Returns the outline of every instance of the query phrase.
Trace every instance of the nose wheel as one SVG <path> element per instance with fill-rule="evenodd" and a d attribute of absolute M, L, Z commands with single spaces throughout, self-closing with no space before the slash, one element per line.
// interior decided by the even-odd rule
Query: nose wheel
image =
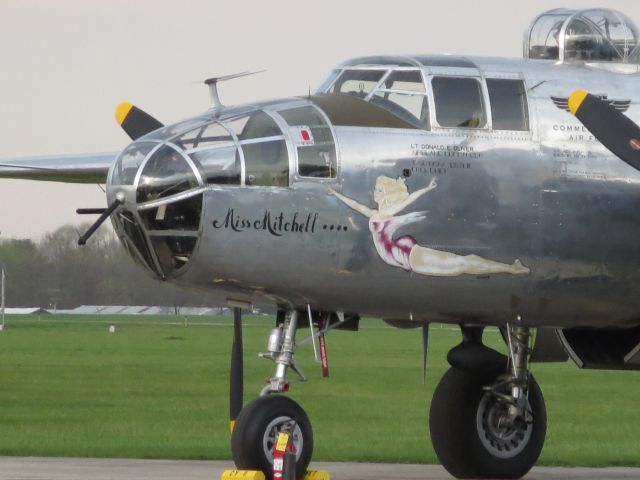
<path fill-rule="evenodd" d="M 243 408 L 236 420 L 231 440 L 232 454 L 236 467 L 243 470 L 259 470 L 264 472 L 267 479 L 272 480 L 273 464 L 273 447 L 280 432 L 291 427 L 293 421 L 292 441 L 296 456 L 296 478 L 302 478 L 306 471 L 312 457 L 313 445 L 313 434 L 310 421 L 302 408 L 294 401 L 289 398 L 278 395 L 268 395 L 256 399 Z"/>

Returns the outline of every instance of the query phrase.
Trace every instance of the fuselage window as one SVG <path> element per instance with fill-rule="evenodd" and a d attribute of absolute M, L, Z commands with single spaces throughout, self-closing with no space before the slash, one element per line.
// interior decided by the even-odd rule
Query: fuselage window
<path fill-rule="evenodd" d="M 258 111 L 250 115 L 233 120 L 228 123 L 240 141 L 240 147 L 244 158 L 245 186 L 268 186 L 287 187 L 289 183 L 289 163 L 287 149 L 283 133 L 272 118 L 264 112 Z M 235 158 L 236 164 L 240 164 L 240 152 L 238 151 Z"/>
<path fill-rule="evenodd" d="M 373 103 L 389 111 L 400 118 L 417 127 L 423 129 L 430 129 L 428 101 L 425 92 L 425 88 L 420 71 L 394 71 L 386 78 L 382 87 L 374 93 L 370 100 Z"/>
<path fill-rule="evenodd" d="M 301 176 L 321 178 L 334 178 L 336 174 L 336 151 L 332 133 L 330 127 L 319 112 L 313 107 L 308 106 L 279 112 L 290 127 L 290 134 L 294 144 L 297 148 L 298 158 L 298 172 Z"/>
<path fill-rule="evenodd" d="M 436 117 L 438 124 L 443 127 L 484 128 L 487 122 L 480 82 L 475 78 L 453 77 L 433 77 L 432 84 L 434 97 Z"/>
<path fill-rule="evenodd" d="M 382 77 L 387 72 L 384 70 L 345 70 L 337 79 L 330 93 L 340 93 L 354 95 L 364 99 L 377 85 Z"/>
<path fill-rule="evenodd" d="M 502 130 L 529 131 L 529 125 L 527 101 L 525 88 L 522 80 L 498 79 L 486 79 L 490 101 L 493 130 Z"/>
<path fill-rule="evenodd" d="M 249 186 L 268 186 L 287 187 L 289 183 L 289 178 L 288 174 L 289 170 L 287 148 L 284 140 L 252 143 L 242 145 L 245 162 L 245 184 Z"/>

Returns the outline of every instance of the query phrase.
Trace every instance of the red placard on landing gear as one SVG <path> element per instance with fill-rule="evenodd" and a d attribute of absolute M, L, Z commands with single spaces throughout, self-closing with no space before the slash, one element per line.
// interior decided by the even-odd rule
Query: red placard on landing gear
<path fill-rule="evenodd" d="M 329 377 L 329 372 L 328 359 L 326 345 L 325 336 L 323 330 L 327 322 L 323 320 L 321 320 L 318 325 L 319 332 L 318 337 L 320 353 L 322 370 L 322 374 L 324 378 Z"/>

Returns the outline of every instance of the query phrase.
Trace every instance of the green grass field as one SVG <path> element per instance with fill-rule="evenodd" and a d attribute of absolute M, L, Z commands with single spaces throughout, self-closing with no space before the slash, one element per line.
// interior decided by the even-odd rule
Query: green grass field
<path fill-rule="evenodd" d="M 0 455 L 18 455 L 214 459 L 230 459 L 227 397 L 231 323 L 230 317 L 200 318 L 166 317 L 42 316 L 7 317 L 7 327 L 0 338 Z M 437 461 L 429 440 L 427 418 L 432 391 L 446 368 L 446 350 L 459 342 L 460 334 L 453 329 L 434 327 L 431 334 L 427 386 L 421 384 L 419 330 L 396 330 L 374 320 L 364 320 L 360 332 L 330 332 L 327 342 L 332 378 L 322 379 L 319 365 L 315 364 L 310 343 L 296 351 L 299 362 L 310 381 L 293 386 L 290 395 L 307 410 L 315 431 L 315 460 L 340 460 L 433 463 Z M 540 463 L 548 465 L 640 465 L 638 444 L 640 383 L 635 372 L 580 371 L 571 363 L 532 366 L 546 399 L 549 421 L 547 439 Z M 272 319 L 252 317 L 245 319 L 245 402 L 254 398 L 273 369 L 273 364 L 254 355 L 264 350 Z M 494 346 L 501 344 L 498 333 L 489 331 L 485 337 Z M 110 323 L 118 326 L 115 335 L 107 332 Z"/>

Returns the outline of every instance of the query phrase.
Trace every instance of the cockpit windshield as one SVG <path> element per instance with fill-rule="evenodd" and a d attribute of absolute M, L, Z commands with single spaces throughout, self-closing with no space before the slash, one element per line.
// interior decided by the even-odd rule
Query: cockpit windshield
<path fill-rule="evenodd" d="M 330 90 L 331 93 L 343 93 L 357 96 L 364 99 L 378 84 L 381 79 L 385 74 L 387 70 L 368 70 L 358 69 L 352 70 L 348 69 L 343 71 L 341 75 L 337 79 Z"/>
<path fill-rule="evenodd" d="M 413 127 L 423 129 L 430 130 L 429 115 L 429 104 L 422 72 L 419 68 L 393 65 L 388 67 L 375 66 L 347 67 L 342 72 L 330 75 L 321 87 L 320 93 L 344 94 L 357 97 L 386 110 Z"/>

